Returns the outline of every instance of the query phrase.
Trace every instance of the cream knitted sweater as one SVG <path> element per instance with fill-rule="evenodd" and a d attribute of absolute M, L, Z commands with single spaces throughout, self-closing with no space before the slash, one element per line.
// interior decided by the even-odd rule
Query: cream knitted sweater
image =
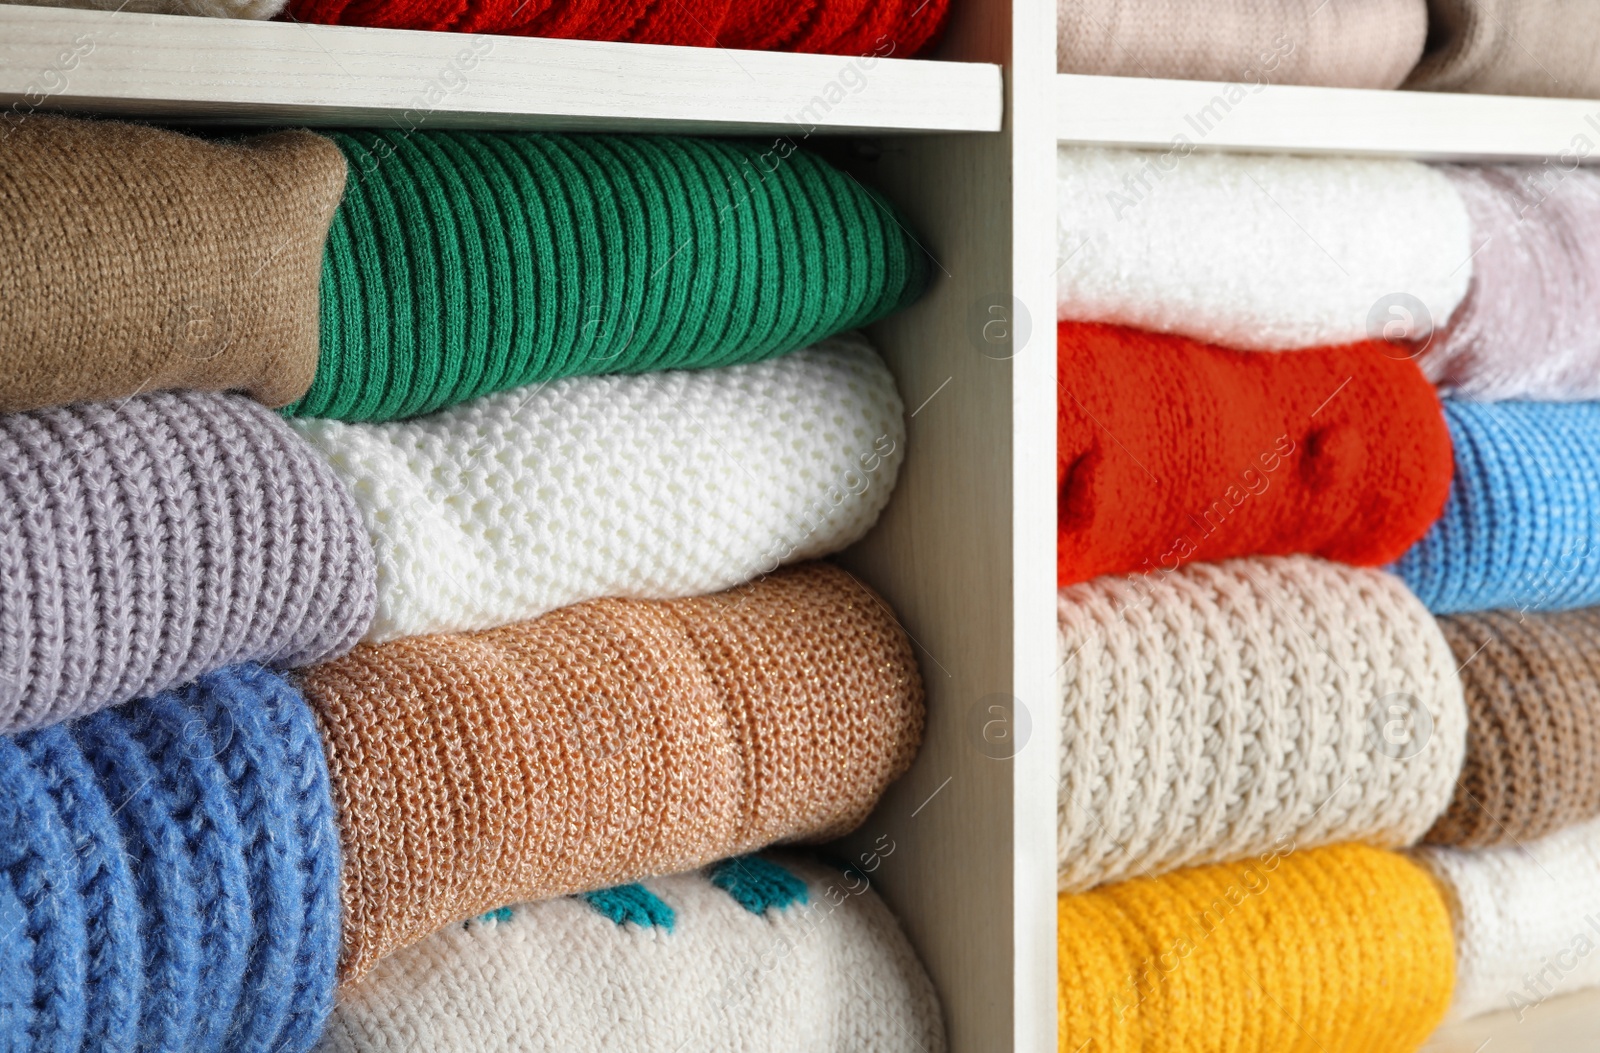
<path fill-rule="evenodd" d="M 1454 658 L 1436 622 L 1394 575 L 1296 555 L 1191 564 L 1169 573 L 1101 578 L 1060 589 L 1062 758 L 1058 813 L 1058 886 L 1065 891 L 1282 849 L 1284 840 L 1302 848 L 1348 840 L 1391 848 L 1416 842 L 1448 805 L 1464 755 L 1466 715 Z"/>
<path fill-rule="evenodd" d="M 864 340 L 852 334 L 759 364 L 714 369 L 574 378 L 482 397 L 424 418 L 379 425 L 308 419 L 290 422 L 329 461 L 359 504 L 378 557 L 378 613 L 366 640 L 379 642 L 409 635 L 497 627 L 593 597 L 678 598 L 719 591 L 787 564 L 831 554 L 859 539 L 874 524 L 894 485 L 904 446 L 903 407 L 887 368 Z"/>

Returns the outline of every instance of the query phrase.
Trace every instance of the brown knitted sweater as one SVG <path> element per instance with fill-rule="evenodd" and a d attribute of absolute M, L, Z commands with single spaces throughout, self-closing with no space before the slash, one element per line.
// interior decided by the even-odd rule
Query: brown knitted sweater
<path fill-rule="evenodd" d="M 1600 607 L 1556 613 L 1501 611 L 1445 616 L 1438 620 L 1461 668 L 1469 721 L 1466 758 L 1451 805 L 1426 836 L 1425 842 L 1474 848 L 1529 841 L 1600 814 Z"/>
<path fill-rule="evenodd" d="M 343 844 L 344 981 L 355 980 L 381 957 L 453 923 L 508 903 L 591 890 L 694 867 L 773 843 L 834 838 L 862 823 L 887 784 L 907 769 L 921 738 L 923 689 L 906 636 L 882 601 L 843 570 L 809 563 L 718 595 L 675 601 L 598 600 L 563 608 L 535 620 L 471 634 L 414 637 L 372 646 L 307 671 L 302 686 L 323 726 Z"/>
<path fill-rule="evenodd" d="M 346 164 L 333 142 L 307 132 L 280 132 L 232 144 L 215 143 L 156 128 L 37 115 L 0 126 L 0 215 L 0 413 L 82 401 L 117 399 L 160 389 L 243 390 L 272 407 L 292 402 L 310 387 L 318 359 L 318 293 L 324 242 L 345 185 Z"/>

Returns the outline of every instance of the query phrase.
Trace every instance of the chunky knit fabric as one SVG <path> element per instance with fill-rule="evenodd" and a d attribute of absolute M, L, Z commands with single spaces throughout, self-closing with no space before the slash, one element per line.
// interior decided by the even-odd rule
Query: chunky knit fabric
<path fill-rule="evenodd" d="M 1064 585 L 1105 574 L 1173 568 L 1184 562 L 1246 555 L 1309 553 L 1352 564 L 1381 564 L 1400 556 L 1436 520 L 1449 490 L 1451 446 L 1436 394 L 1412 361 L 1390 357 L 1388 344 L 1374 343 L 1284 355 L 1260 355 L 1203 345 L 1186 339 L 1102 325 L 1062 323 L 1058 327 L 1058 583 Z"/>
<path fill-rule="evenodd" d="M 903 408 L 885 365 L 858 337 L 834 340 L 771 362 L 707 371 L 582 378 L 486 397 L 421 420 L 377 426 L 301 420 L 295 426 L 329 461 L 359 503 L 377 553 L 379 610 L 368 639 L 380 641 L 421 633 L 495 627 L 599 595 L 673 599 L 727 588 L 785 563 L 827 555 L 857 540 L 871 527 L 890 495 L 904 451 Z"/>
<path fill-rule="evenodd" d="M 0 739 L 0 938 L 6 969 L 0 999 L 0 1045 L 7 1049 L 68 1051 L 153 1050 L 295 1053 L 312 1047 L 332 1006 L 339 937 L 338 843 L 323 754 L 311 713 L 288 681 L 257 666 L 243 665 L 205 675 L 185 686 L 60 726 Z"/>
<path fill-rule="evenodd" d="M 882 197 L 803 150 L 776 160 L 754 144 L 670 137 L 395 131 L 333 134 L 352 167 L 351 183 L 332 227 L 322 278 L 322 350 L 315 383 L 291 413 L 374 422 L 423 414 L 484 394 L 572 375 L 718 366 L 760 360 L 878 318 L 914 300 L 926 283 L 925 257 Z"/>
<path fill-rule="evenodd" d="M 1348 840 L 1395 848 L 1418 841 L 1448 804 L 1462 760 L 1466 718 L 1455 661 L 1435 621 L 1393 575 L 1300 557 L 1237 560 L 1131 577 L 1108 576 L 1060 590 L 1062 749 L 1058 820 L 1059 886 L 1067 892 L 1196 864 L 1252 857 L 1288 837 L 1303 848 Z"/>
<path fill-rule="evenodd" d="M 419 637 L 368 647 L 308 671 L 303 686 L 323 725 L 344 842 L 345 977 L 356 979 L 380 958 L 447 925 L 509 902 L 576 892 L 695 867 L 775 842 L 840 836 L 864 820 L 885 786 L 908 767 L 922 733 L 922 687 L 907 639 L 882 601 L 843 570 L 812 563 L 712 597 L 666 602 L 600 600 L 561 609 L 540 619 L 471 635 Z"/>
<path fill-rule="evenodd" d="M 578 897 L 517 905 L 501 914 L 452 926 L 382 961 L 362 982 L 344 989 L 319 1053 L 399 1053 L 425 1047 L 431 1053 L 598 1053 L 617 1050 L 795 1049 L 841 1053 L 944 1053 L 945 1037 L 933 988 L 893 917 L 860 875 L 785 856 L 772 861 L 801 880 L 798 899 L 781 906 L 748 908 L 703 872 L 648 880 L 648 891 L 676 915 L 672 928 L 613 919 Z"/>
<path fill-rule="evenodd" d="M 1436 876 L 1450 904 L 1456 943 L 1458 981 L 1450 1017 L 1462 1018 L 1496 1010 L 1528 1011 L 1546 998 L 1600 984 L 1600 837 L 1600 820 L 1593 820 L 1539 840 L 1470 851 L 1453 848 L 1414 849 L 1415 858 Z"/>
<path fill-rule="evenodd" d="M 1430 27 L 1426 52 L 1404 86 L 1415 89 L 1491 94 L 1594 98 L 1600 95 L 1600 59 L 1594 44 L 1600 37 L 1600 10 L 1586 0 L 1428 0 Z"/>
<path fill-rule="evenodd" d="M 0 732 L 40 727 L 186 682 L 202 672 L 247 659 L 285 667 L 313 662 L 350 650 L 371 620 L 376 595 L 373 557 L 356 508 L 335 474 L 271 412 L 240 395 L 179 392 L 0 416 L 0 643 Z"/>
<path fill-rule="evenodd" d="M 1470 293 L 1444 330 L 1429 341 L 1418 362 L 1444 392 L 1479 401 L 1514 399 L 1551 401 L 1600 399 L 1600 332 L 1593 323 L 1592 305 L 1600 295 L 1600 239 L 1589 232 L 1600 233 L 1600 175 L 1554 163 L 1542 166 L 1445 166 L 1441 169 L 1461 194 L 1473 222 L 1474 272 Z"/>
<path fill-rule="evenodd" d="M 1427 29 L 1426 0 L 1342 0 L 1336 4 L 1312 0 L 1229 0 L 1197 6 L 1172 0 L 1058 0 L 1058 71 L 1072 73 L 1220 81 L 1252 88 L 1264 84 L 1292 84 L 1383 89 L 1398 87 L 1421 56 Z"/>
<path fill-rule="evenodd" d="M 1450 919 L 1444 900 L 1426 872 L 1402 856 L 1355 844 L 1299 850 L 1289 843 L 1248 862 L 1192 868 L 1154 879 L 1138 879 L 1058 900 L 1060 1053 L 1092 1050 L 1101 1053 L 1413 1053 L 1439 1021 L 1451 997 L 1453 971 Z"/>
<path fill-rule="evenodd" d="M 1396 322 L 1419 338 L 1450 316 L 1466 292 L 1472 271 L 1469 218 L 1457 192 L 1437 170 L 1407 161 L 1258 156 L 1194 152 L 1210 127 L 1226 118 L 1227 102 L 1194 116 L 1195 127 L 1174 115 L 1174 130 L 1183 140 L 1165 153 L 1060 146 L 1058 153 L 1058 319 L 1119 323 L 1251 350 L 1278 350 L 1347 343 L 1385 335 Z M 1236 105 L 1251 105 L 1248 92 Z"/>
<path fill-rule="evenodd" d="M 1562 610 L 1600 604 L 1600 403 L 1557 404 L 1522 402 L 1483 404 L 1446 400 L 1444 406 L 1455 453 L 1455 476 L 1442 517 L 1394 568 L 1432 611 L 1442 613 L 1510 608 L 1521 610 Z"/>
<path fill-rule="evenodd" d="M 317 365 L 318 275 L 328 226 L 345 182 L 345 163 L 329 142 L 308 132 L 282 132 L 233 143 L 211 142 L 151 127 L 30 114 L 0 131 L 0 289 L 0 413 L 170 389 L 244 390 L 273 407 L 295 400 L 307 390 Z"/>
<path fill-rule="evenodd" d="M 1600 608 L 1548 614 L 1503 611 L 1446 616 L 1439 621 L 1461 671 L 1468 715 L 1466 759 L 1450 808 L 1428 834 L 1428 842 L 1474 847 L 1529 841 L 1600 814 Z"/>

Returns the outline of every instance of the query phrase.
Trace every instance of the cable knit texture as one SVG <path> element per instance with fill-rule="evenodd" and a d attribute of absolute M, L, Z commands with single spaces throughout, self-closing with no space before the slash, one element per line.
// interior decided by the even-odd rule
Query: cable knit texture
<path fill-rule="evenodd" d="M 372 426 L 319 420 L 294 422 L 356 496 L 377 553 L 379 610 L 367 638 L 380 641 L 421 633 L 486 628 L 534 617 L 570 603 L 602 596 L 664 599 L 697 595 L 732 586 L 783 564 L 830 554 L 857 540 L 872 526 L 893 489 L 904 448 L 903 409 L 889 373 L 873 351 L 854 335 L 765 363 L 706 371 L 582 378 L 491 396 L 415 421 Z"/>
<path fill-rule="evenodd" d="M 273 413 L 240 395 L 179 392 L 0 416 L 0 613 L 0 732 L 40 727 L 183 683 L 206 671 L 248 659 L 282 667 L 306 664 L 349 651 L 371 621 L 375 600 L 375 563 L 357 509 L 336 475 Z"/>
<path fill-rule="evenodd" d="M 1058 0 L 1058 71 L 1068 73 L 1221 81 L 1231 86 L 1220 93 L 1226 102 L 1238 103 L 1244 91 L 1266 83 L 1381 89 L 1397 88 L 1421 56 L 1427 29 L 1426 0 L 1228 0 L 1197 6 L 1172 0 Z"/>
<path fill-rule="evenodd" d="M 1058 327 L 1058 584 L 1066 585 L 1102 574 L 1173 568 L 1185 562 L 1247 555 L 1309 553 L 1360 566 L 1397 559 L 1437 518 L 1449 492 L 1452 452 L 1436 394 L 1412 361 L 1391 357 L 1389 344 L 1373 343 L 1275 356 L 1232 351 L 1179 338 L 1102 325 L 1062 323 Z"/>
<path fill-rule="evenodd" d="M 573 375 L 719 366 L 765 359 L 881 317 L 913 300 L 926 284 L 926 258 L 882 197 L 806 151 L 779 157 L 744 143 L 671 137 L 386 131 L 332 134 L 351 164 L 351 183 L 331 230 L 322 281 L 322 350 L 315 383 L 292 414 L 378 422 L 423 414 L 484 394 Z"/>
<path fill-rule="evenodd" d="M 1110 322 L 1183 335 L 1236 348 L 1271 351 L 1347 343 L 1383 335 L 1396 318 L 1409 322 L 1406 331 L 1421 338 L 1451 315 L 1465 294 L 1472 274 L 1470 229 L 1466 208 L 1448 180 L 1433 168 L 1407 161 L 1258 156 L 1195 152 L 1195 146 L 1227 110 L 1195 114 L 1198 128 L 1173 118 L 1182 141 L 1164 153 L 1061 146 L 1058 151 L 1058 319 Z"/>
<path fill-rule="evenodd" d="M 1590 99 L 1600 96 L 1600 57 L 1594 45 L 1600 38 L 1600 9 L 1587 0 L 1429 0 L 1429 36 L 1423 57 L 1405 83 L 1406 88 L 1483 94 L 1549 96 Z"/>
<path fill-rule="evenodd" d="M 908 767 L 922 735 L 922 688 L 909 643 L 883 601 L 846 572 L 813 563 L 722 594 L 679 601 L 599 600 L 562 609 L 534 621 L 474 634 L 418 637 L 370 647 L 306 672 L 303 688 L 322 720 L 344 841 L 345 979 L 359 979 L 378 959 L 447 925 L 509 902 L 567 894 L 691 868 L 780 841 L 829 839 L 850 831 L 866 817 L 886 785 Z"/>
<path fill-rule="evenodd" d="M 361 983 L 345 989 L 318 1053 L 595 1053 L 618 1050 L 794 1049 L 833 1053 L 944 1053 L 945 1038 L 934 990 L 895 920 L 861 876 L 786 856 L 774 858 L 803 881 L 801 901 L 753 913 L 701 873 L 651 879 L 646 886 L 678 916 L 671 929 L 613 921 L 576 897 L 518 905 L 503 915 L 454 925 L 382 961 Z"/>
<path fill-rule="evenodd" d="M 1289 844 L 1249 862 L 1198 867 L 1058 898 L 1059 1051 L 1108 1053 L 1413 1053 L 1446 1012 L 1454 982 L 1450 918 L 1438 888 L 1422 869 L 1400 855 L 1354 844 L 1299 851 Z"/>
<path fill-rule="evenodd" d="M 48 729 L 0 738 L 0 941 L 6 964 L 0 992 L 0 1045 L 9 1050 L 50 1050 L 62 1053 L 144 1050 L 298 1053 L 312 1048 L 332 1007 L 339 938 L 338 843 L 326 767 L 312 714 L 287 680 L 258 666 L 243 665 L 210 673 L 183 687 Z"/>
<path fill-rule="evenodd" d="M 1462 196 L 1472 220 L 1474 251 L 1472 285 L 1468 295 L 1446 327 L 1426 342 L 1418 361 L 1443 392 L 1478 401 L 1525 399 L 1544 401 L 1592 400 L 1600 397 L 1600 332 L 1593 323 L 1592 305 L 1600 295 L 1600 240 L 1587 234 L 1600 228 L 1600 175 L 1562 164 L 1539 166 L 1445 166 L 1440 168 Z"/>
<path fill-rule="evenodd" d="M 345 163 L 329 142 L 306 131 L 286 131 L 227 144 L 132 124 L 76 120 L 31 113 L 0 128 L 0 283 L 0 413 L 169 389 L 242 390 L 275 407 L 304 394 L 317 367 L 318 273 L 331 217 L 345 185 Z"/>
<path fill-rule="evenodd" d="M 1454 448 L 1455 475 L 1442 518 L 1395 564 L 1395 569 L 1435 614 L 1510 608 L 1521 610 L 1563 610 L 1600 604 L 1600 403 L 1559 404 L 1522 402 L 1483 404 L 1446 400 L 1444 406 Z"/>
<path fill-rule="evenodd" d="M 1517 1010 L 1519 1017 L 1548 998 L 1600 984 L 1600 880 L 1600 820 L 1593 820 L 1536 841 L 1470 851 L 1453 848 L 1413 849 L 1416 859 L 1433 873 L 1446 893 L 1454 926 L 1458 980 L 1449 1018 L 1459 1019 L 1497 1010 Z"/>
<path fill-rule="evenodd" d="M 1502 611 L 1446 616 L 1439 621 L 1461 671 L 1468 715 L 1466 760 L 1450 808 L 1429 833 L 1427 841 L 1471 848 L 1534 840 L 1573 824 L 1600 816 L 1600 608 L 1548 614 Z"/>
<path fill-rule="evenodd" d="M 1060 590 L 1062 752 L 1058 815 L 1059 888 L 1067 892 L 1197 864 L 1252 857 L 1287 837 L 1304 848 L 1348 840 L 1395 848 L 1418 841 L 1448 805 L 1462 761 L 1467 720 L 1454 658 L 1435 621 L 1395 577 L 1382 571 L 1344 567 L 1308 557 L 1279 557 L 1191 565 L 1172 573 L 1102 578 Z"/>

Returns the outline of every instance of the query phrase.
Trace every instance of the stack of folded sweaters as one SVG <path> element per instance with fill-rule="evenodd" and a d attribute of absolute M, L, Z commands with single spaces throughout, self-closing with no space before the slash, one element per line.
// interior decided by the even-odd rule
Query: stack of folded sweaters
<path fill-rule="evenodd" d="M 1442 1019 L 1507 1008 L 1526 1016 L 1553 994 L 1600 982 L 1600 677 L 1600 401 L 1600 335 L 1590 290 L 1600 283 L 1600 253 L 1574 233 L 1600 221 L 1600 177 L 1505 167 L 1430 167 L 1404 162 L 1059 151 L 1058 554 L 1062 744 L 1059 791 L 1060 1049 L 1414 1050 Z"/>
<path fill-rule="evenodd" d="M 145 127 L 30 116 L 0 144 L 0 504 L 0 1013 L 0 1047 L 22 1050 L 494 1051 L 802 1046 L 843 1051 L 941 1050 L 945 1038 L 928 978 L 859 868 L 766 849 L 833 838 L 859 825 L 920 744 L 923 691 L 909 642 L 883 600 L 823 558 L 862 537 L 888 501 L 905 450 L 901 403 L 888 369 L 854 329 L 911 302 L 926 283 L 923 257 L 879 196 L 803 151 L 771 169 L 750 146 L 698 139 L 477 133 L 285 132 L 225 143 Z"/>

